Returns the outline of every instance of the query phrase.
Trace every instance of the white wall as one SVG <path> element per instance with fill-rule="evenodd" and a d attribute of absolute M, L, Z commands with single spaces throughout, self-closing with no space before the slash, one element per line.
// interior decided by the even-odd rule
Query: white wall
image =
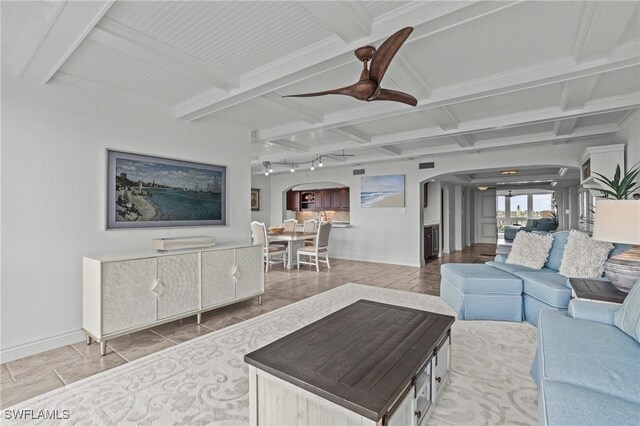
<path fill-rule="evenodd" d="M 4 360 L 81 340 L 81 290 L 82 256 L 86 255 L 150 249 L 151 238 L 196 235 L 213 235 L 217 241 L 250 240 L 250 135 L 208 123 L 192 123 L 176 120 L 169 108 L 122 94 L 78 87 L 58 81 L 45 86 L 25 82 L 7 74 L 2 70 L 2 252 L 1 349 Z M 116 230 L 106 231 L 107 148 L 222 165 L 227 165 L 227 226 L 168 229 Z"/>
<path fill-rule="evenodd" d="M 626 143 L 626 156 L 625 161 L 627 169 L 640 162 L 640 110 L 636 110 L 620 125 L 620 130 L 614 137 L 614 141 L 617 143 Z M 640 184 L 640 175 L 637 180 Z"/>
<path fill-rule="evenodd" d="M 428 200 L 427 207 L 423 209 L 423 223 L 427 225 L 438 224 L 440 223 L 441 213 L 441 183 L 438 181 L 434 181 L 432 182 L 428 182 Z"/>
<path fill-rule="evenodd" d="M 270 180 L 269 176 L 262 175 L 251 175 L 251 188 L 256 188 L 261 190 L 261 207 L 260 211 L 251 211 L 251 221 L 257 221 L 265 223 L 267 227 L 270 226 L 271 199 Z"/>
<path fill-rule="evenodd" d="M 427 159 L 370 164 L 356 167 L 325 167 L 314 172 L 271 174 L 271 221 L 275 223 L 281 221 L 283 216 L 283 191 L 298 184 L 328 181 L 341 183 L 351 188 L 351 220 L 353 227 L 332 230 L 331 245 L 332 256 L 340 258 L 417 266 L 421 265 L 421 239 L 423 235 L 420 225 L 424 222 L 421 200 L 422 182 L 450 173 L 491 168 L 535 166 L 563 166 L 578 167 L 579 159 L 586 147 L 610 144 L 610 138 L 604 137 L 558 145 L 530 146 L 505 150 L 484 151 L 477 154 L 465 153 L 432 157 L 427 161 L 435 161 L 435 168 L 418 170 L 418 163 Z M 406 174 L 406 209 L 394 208 L 360 208 L 360 176 L 352 176 L 353 168 L 366 168 L 366 175 Z M 445 248 L 449 235 L 443 235 L 442 241 Z M 451 241 L 451 247 L 455 247 L 455 241 Z M 476 203 L 475 210 L 481 206 Z"/>

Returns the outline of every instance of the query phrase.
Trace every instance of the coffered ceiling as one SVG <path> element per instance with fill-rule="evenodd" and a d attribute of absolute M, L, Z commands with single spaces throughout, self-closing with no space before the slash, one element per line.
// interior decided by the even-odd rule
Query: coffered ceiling
<path fill-rule="evenodd" d="M 578 143 L 592 137 L 612 135 L 631 112 L 640 106 L 640 19 L 638 2 L 437 1 L 261 2 L 161 2 L 157 1 L 33 2 L 2 2 L 2 59 L 17 75 L 48 85 L 61 80 L 88 87 L 101 87 L 166 104 L 173 110 L 177 120 L 218 120 L 243 128 L 252 135 L 252 153 L 255 173 L 262 171 L 263 161 L 304 163 L 322 155 L 325 166 L 373 162 L 537 144 Z M 395 31 L 408 25 L 416 28 L 390 66 L 383 86 L 413 94 L 419 101 L 416 107 L 389 102 L 362 102 L 348 97 L 282 98 L 286 94 L 317 91 L 348 85 L 356 80 L 362 66 L 352 53 L 355 48 L 370 44 L 377 46 Z M 290 170 L 290 166 L 274 165 L 275 172 Z M 353 157 L 328 157 L 343 151 Z"/>

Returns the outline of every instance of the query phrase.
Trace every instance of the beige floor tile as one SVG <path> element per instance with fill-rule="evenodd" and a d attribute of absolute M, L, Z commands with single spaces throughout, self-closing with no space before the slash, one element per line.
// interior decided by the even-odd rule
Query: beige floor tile
<path fill-rule="evenodd" d="M 21 380 L 9 385 L 3 384 L 0 388 L 0 408 L 5 408 L 63 386 L 63 382 L 59 379 L 51 369 L 41 372 L 36 376 L 26 377 Z"/>
<path fill-rule="evenodd" d="M 145 330 L 133 334 L 121 337 L 108 341 L 107 346 L 128 361 L 131 361 L 156 352 L 174 345 L 175 344 L 168 340 L 149 330 Z"/>
<path fill-rule="evenodd" d="M 92 353 L 92 356 L 84 359 L 69 366 L 53 369 L 64 383 L 64 384 L 68 384 L 127 363 L 127 361 L 113 351 L 108 352 L 105 356 L 101 356 L 99 352 L 99 344 L 92 344 L 91 346 L 97 347 L 97 355 Z"/>
<path fill-rule="evenodd" d="M 196 325 L 195 316 L 190 317 L 117 339 L 108 342 L 108 355 L 101 357 L 98 344 L 87 345 L 80 343 L 50 351 L 30 357 L 0 365 L 0 406 L 5 407 L 62 386 L 64 382 L 69 383 L 123 364 L 128 360 L 136 359 L 215 330 L 232 325 L 350 282 L 376 286 L 394 288 L 439 296 L 440 266 L 447 263 L 472 262 L 483 254 L 495 253 L 495 246 L 479 244 L 462 251 L 444 255 L 420 268 L 404 266 L 332 259 L 330 271 L 323 265 L 319 273 L 312 267 L 288 270 L 276 265 L 265 275 L 265 292 L 262 305 L 258 305 L 257 300 L 253 299 L 204 313 L 202 326 Z"/>
<path fill-rule="evenodd" d="M 19 382 L 24 379 L 30 379 L 38 376 L 49 375 L 52 369 L 71 365 L 82 360 L 81 355 L 70 346 L 66 346 L 27 357 L 6 363 L 15 381 Z"/>

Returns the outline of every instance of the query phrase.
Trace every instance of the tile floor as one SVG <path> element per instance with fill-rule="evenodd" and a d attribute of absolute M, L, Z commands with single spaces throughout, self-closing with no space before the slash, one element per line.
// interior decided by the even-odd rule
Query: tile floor
<path fill-rule="evenodd" d="M 194 338 L 276 309 L 338 286 L 352 282 L 435 295 L 439 295 L 440 265 L 444 263 L 461 263 L 491 259 L 482 255 L 495 253 L 495 245 L 477 244 L 462 251 L 443 256 L 421 268 L 375 263 L 351 261 L 335 259 L 331 261 L 331 271 L 323 267 L 318 274 L 313 267 L 305 267 L 300 270 L 284 270 L 277 265 L 265 275 L 265 292 L 261 306 L 253 299 L 203 314 L 202 323 L 198 326 L 194 316 L 108 341 L 108 351 L 106 356 L 100 356 L 98 344 L 87 345 L 83 342 L 59 348 L 0 365 L 0 408 L 4 408 L 54 389 Z"/>

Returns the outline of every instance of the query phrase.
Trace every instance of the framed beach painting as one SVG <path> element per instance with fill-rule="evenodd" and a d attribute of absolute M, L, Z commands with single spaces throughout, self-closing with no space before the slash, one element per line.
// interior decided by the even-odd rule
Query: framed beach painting
<path fill-rule="evenodd" d="M 384 175 L 382 176 L 367 176 L 361 178 L 361 207 L 405 207 L 405 175 Z"/>
<path fill-rule="evenodd" d="M 108 212 L 107 229 L 124 228 L 193 226 L 226 225 L 226 167 L 159 157 L 108 150 Z"/>
<path fill-rule="evenodd" d="M 251 191 L 251 211 L 260 211 L 260 194 L 261 190 L 259 189 L 252 188 Z"/>

